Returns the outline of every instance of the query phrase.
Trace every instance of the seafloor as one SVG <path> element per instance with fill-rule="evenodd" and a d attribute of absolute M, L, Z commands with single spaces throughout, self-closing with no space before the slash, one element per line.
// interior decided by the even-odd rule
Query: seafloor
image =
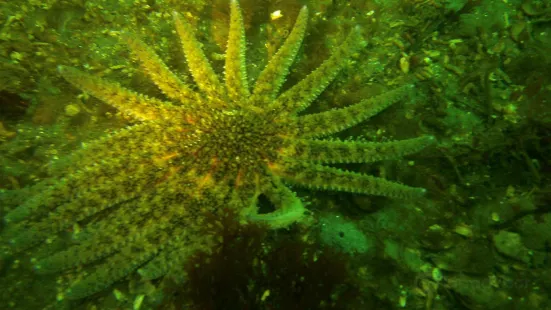
<path fill-rule="evenodd" d="M 339 74 L 312 106 L 316 111 L 342 107 L 409 82 L 416 86 L 411 95 L 371 119 L 340 134 L 338 138 L 383 141 L 434 135 L 438 144 L 399 160 L 341 166 L 428 190 L 426 196 L 412 201 L 364 195 L 293 188 L 314 216 L 314 224 L 275 231 L 227 226 L 222 252 L 195 257 L 184 281 L 168 277 L 143 282 L 134 274 L 99 293 L 80 300 L 65 300 L 60 287 L 73 273 L 38 275 L 32 269 L 33 250 L 0 256 L 0 309 L 445 309 L 551 309 L 551 2 L 532 0 L 241 0 L 247 46 L 248 70 L 254 79 L 288 34 L 302 5 L 309 6 L 308 32 L 288 79 L 297 82 L 327 59 L 354 25 L 360 25 L 369 44 Z M 49 176 L 48 164 L 63 157 L 87 142 L 128 125 L 128 120 L 111 107 L 69 85 L 55 69 L 60 65 L 76 67 L 151 96 L 159 96 L 158 90 L 145 77 L 119 37 L 120 31 L 132 31 L 147 39 L 168 66 L 184 73 L 187 68 L 172 26 L 172 11 L 177 11 L 196 23 L 203 48 L 216 69 L 222 69 L 229 22 L 228 0 L 10 0 L 0 2 L 0 196 L 22 191 Z M 0 218 L 14 207 L 6 203 L 0 206 Z"/>

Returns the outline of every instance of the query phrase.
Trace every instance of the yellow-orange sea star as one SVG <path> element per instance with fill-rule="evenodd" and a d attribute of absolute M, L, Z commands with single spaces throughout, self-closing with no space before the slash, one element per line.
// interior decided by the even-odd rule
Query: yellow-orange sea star
<path fill-rule="evenodd" d="M 90 144 L 69 156 L 69 169 L 58 173 L 59 177 L 6 216 L 6 235 L 10 238 L 12 251 L 26 249 L 67 229 L 77 227 L 81 232 L 74 235 L 75 242 L 66 249 L 37 259 L 36 269 L 41 272 L 53 272 L 85 266 L 80 278 L 71 284 L 65 294 L 68 298 L 80 298 L 97 292 L 136 270 L 145 278 L 154 278 L 170 272 L 173 267 L 181 264 L 189 254 L 199 250 L 208 251 L 212 241 L 201 232 L 202 213 L 218 214 L 228 207 L 237 210 L 243 222 L 252 221 L 263 222 L 275 228 L 284 227 L 303 219 L 305 210 L 301 201 L 286 184 L 300 185 L 313 188 L 406 198 L 418 197 L 424 193 L 424 189 L 410 187 L 375 177 L 324 165 L 328 163 L 363 163 L 396 158 L 421 150 L 435 139 L 429 136 L 384 143 L 329 140 L 320 139 L 366 120 L 401 98 L 411 87 L 405 86 L 341 109 L 299 116 L 328 85 L 355 51 L 365 46 L 360 30 L 355 27 L 341 46 L 321 65 L 297 84 L 282 92 L 280 90 L 301 44 L 307 27 L 308 9 L 303 7 L 290 34 L 262 72 L 252 88 L 248 85 L 243 21 L 238 1 L 232 0 L 229 34 L 223 80 L 214 72 L 190 26 L 175 12 L 174 21 L 190 71 L 197 89 L 185 83 L 162 62 L 152 49 L 134 35 L 124 34 L 124 39 L 146 73 L 171 102 L 145 96 L 70 67 L 59 67 L 60 73 L 68 82 L 118 109 L 136 123 Z M 257 203 L 259 195 L 265 195 L 277 209 L 272 214 L 258 214 Z"/>

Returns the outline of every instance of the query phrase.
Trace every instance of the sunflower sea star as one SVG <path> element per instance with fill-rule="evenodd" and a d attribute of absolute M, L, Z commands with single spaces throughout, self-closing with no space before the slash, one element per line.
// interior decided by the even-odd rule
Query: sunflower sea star
<path fill-rule="evenodd" d="M 143 278 L 152 279 L 171 272 L 171 267 L 180 265 L 190 253 L 200 250 L 208 251 L 212 241 L 200 231 L 204 213 L 219 214 L 226 208 L 237 210 L 243 222 L 256 221 L 265 223 L 274 228 L 285 227 L 304 218 L 305 210 L 301 201 L 286 184 L 294 184 L 316 189 L 324 189 L 411 199 L 424 194 L 424 189 L 410 187 L 371 176 L 323 165 L 327 163 L 363 163 L 396 158 L 419 151 L 435 140 L 429 136 L 384 143 L 326 140 L 320 139 L 364 121 L 403 97 L 412 87 L 405 86 L 347 107 L 316 114 L 298 115 L 325 89 L 352 54 L 365 45 L 359 28 L 354 28 L 345 41 L 324 63 L 298 83 L 282 93 L 280 89 L 303 40 L 308 20 L 308 9 L 303 7 L 290 34 L 255 82 L 254 87 L 249 87 L 246 68 L 244 27 L 238 1 L 232 0 L 228 43 L 225 58 L 224 80 L 215 74 L 191 28 L 183 18 L 174 12 L 174 21 L 191 74 L 198 90 L 180 80 L 161 60 L 149 46 L 133 35 L 124 33 L 123 38 L 150 78 L 172 102 L 144 96 L 70 67 L 59 67 L 60 73 L 68 82 L 113 106 L 135 121 L 134 125 L 91 143 L 68 157 L 69 168 L 53 173 L 58 180 L 47 186 L 41 185 L 39 194 L 32 196 L 5 217 L 11 252 L 24 250 L 72 227 L 80 227 L 80 233 L 74 235 L 75 242 L 66 249 L 37 259 L 35 266 L 38 272 L 57 272 L 83 266 L 87 269 L 64 293 L 67 298 L 83 298 L 101 290 L 137 269 Z M 258 214 L 256 203 L 260 195 L 266 196 L 277 210 L 268 214 Z"/>

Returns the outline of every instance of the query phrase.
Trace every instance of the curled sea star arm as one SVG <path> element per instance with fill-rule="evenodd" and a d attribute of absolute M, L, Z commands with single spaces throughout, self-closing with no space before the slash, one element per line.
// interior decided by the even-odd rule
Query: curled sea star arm
<path fill-rule="evenodd" d="M 282 110 L 294 114 L 298 113 L 308 107 L 314 99 L 318 97 L 321 92 L 331 83 L 341 69 L 355 52 L 366 44 L 359 27 L 355 27 L 348 36 L 344 43 L 321 65 L 297 84 L 279 96 L 271 106 L 277 110 Z"/>
<path fill-rule="evenodd" d="M 250 94 L 247 77 L 246 64 L 246 42 L 245 38 L 242 13 L 238 1 L 232 0 L 230 6 L 230 23 L 227 48 L 225 58 L 225 81 L 229 99 L 235 102 L 239 102 L 244 98 L 248 98 Z"/>
<path fill-rule="evenodd" d="M 247 220 L 268 225 L 272 229 L 284 228 L 296 222 L 300 222 L 307 218 L 307 211 L 302 202 L 291 189 L 282 183 L 279 177 L 272 177 L 272 182 L 271 182 L 265 186 L 263 192 L 271 203 L 275 206 L 275 211 L 270 213 L 260 214 L 253 212 L 247 216 Z"/>
<path fill-rule="evenodd" d="M 110 105 L 116 108 L 122 113 L 137 120 L 142 121 L 161 119 L 169 119 L 173 114 L 169 108 L 171 104 L 157 99 L 142 95 L 124 88 L 115 83 L 108 82 L 100 78 L 93 76 L 71 67 L 59 66 L 58 70 L 63 77 L 70 83 L 76 87 L 88 93 Z"/>
<path fill-rule="evenodd" d="M 204 52 L 191 27 L 177 12 L 173 13 L 176 30 L 179 36 L 187 63 L 194 80 L 199 88 L 210 97 L 221 99 L 226 97 L 225 88 L 220 82 L 218 77 L 214 71 Z"/>
<path fill-rule="evenodd" d="M 373 97 L 343 108 L 331 110 L 319 113 L 302 116 L 295 119 L 294 124 L 298 129 L 298 135 L 303 138 L 314 138 L 321 137 L 336 133 L 353 126 L 377 114 L 402 98 L 412 89 L 413 85 L 407 85 L 386 92 L 378 96 Z"/>
<path fill-rule="evenodd" d="M 404 199 L 420 197 L 427 191 L 422 188 L 411 187 L 376 177 L 359 173 L 343 170 L 337 168 L 308 163 L 294 163 L 292 164 L 274 166 L 272 170 L 274 174 L 278 175 L 290 183 L 299 185 L 315 189 L 321 189 L 375 195 Z"/>
<path fill-rule="evenodd" d="M 307 26 L 308 16 L 308 10 L 305 5 L 300 11 L 294 26 L 291 32 L 274 56 L 270 59 L 268 64 L 261 73 L 257 80 L 253 91 L 253 95 L 250 100 L 255 105 L 265 104 L 273 101 L 285 79 L 302 43 Z"/>
<path fill-rule="evenodd" d="M 134 35 L 124 33 L 122 37 L 129 47 L 131 51 L 139 61 L 143 69 L 151 79 L 154 84 L 156 84 L 163 93 L 170 98 L 178 101 L 186 106 L 194 104 L 201 101 L 199 94 L 193 91 L 172 72 L 153 50 L 153 49 L 146 44 Z"/>

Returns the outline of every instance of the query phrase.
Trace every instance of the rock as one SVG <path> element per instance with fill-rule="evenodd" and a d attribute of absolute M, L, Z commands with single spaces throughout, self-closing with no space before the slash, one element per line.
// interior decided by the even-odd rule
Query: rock
<path fill-rule="evenodd" d="M 502 254 L 507 256 L 521 261 L 527 264 L 530 260 L 529 250 L 525 247 L 519 234 L 502 230 L 493 237 L 494 245 L 498 251 Z"/>

